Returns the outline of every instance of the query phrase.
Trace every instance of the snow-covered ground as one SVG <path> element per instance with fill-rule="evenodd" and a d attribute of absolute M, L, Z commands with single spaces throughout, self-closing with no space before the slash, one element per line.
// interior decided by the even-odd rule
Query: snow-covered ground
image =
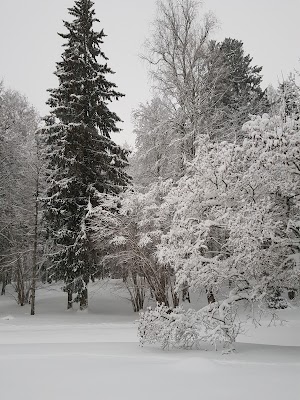
<path fill-rule="evenodd" d="M 300 312 L 297 308 L 282 311 L 280 317 L 288 321 L 281 326 L 268 327 L 266 323 L 258 329 L 250 328 L 245 335 L 240 336 L 237 347 L 238 353 L 223 356 L 220 352 L 188 350 L 163 351 L 156 347 L 149 346 L 141 348 L 138 343 L 135 320 L 138 316 L 132 312 L 130 303 L 125 300 L 120 292 L 116 294 L 111 285 L 100 287 L 94 286 L 91 291 L 89 312 L 65 311 L 66 297 L 57 287 L 47 287 L 38 291 L 37 308 L 37 315 L 33 317 L 29 315 L 29 307 L 18 307 L 11 296 L 1 296 L 0 301 L 0 400 L 76 400 L 104 398 L 108 400 L 186 399 L 277 400 L 285 398 L 300 399 Z"/>

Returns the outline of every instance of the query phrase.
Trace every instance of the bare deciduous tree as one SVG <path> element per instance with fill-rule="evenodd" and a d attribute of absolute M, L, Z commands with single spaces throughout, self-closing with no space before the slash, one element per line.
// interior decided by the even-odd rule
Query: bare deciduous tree
<path fill-rule="evenodd" d="M 151 38 L 145 44 L 146 51 L 143 57 L 150 65 L 150 73 L 153 79 L 155 87 L 168 105 L 173 116 L 173 141 L 179 142 L 180 166 L 182 170 L 185 159 L 191 159 L 195 154 L 196 135 L 200 132 L 200 126 L 204 126 L 202 122 L 204 111 L 212 96 L 213 85 L 207 85 L 209 45 L 211 35 L 216 25 L 216 18 L 210 13 L 204 15 L 200 22 L 198 11 L 198 3 L 193 0 L 180 0 L 176 2 L 168 0 L 158 2 L 158 14 L 154 24 L 154 30 Z"/>

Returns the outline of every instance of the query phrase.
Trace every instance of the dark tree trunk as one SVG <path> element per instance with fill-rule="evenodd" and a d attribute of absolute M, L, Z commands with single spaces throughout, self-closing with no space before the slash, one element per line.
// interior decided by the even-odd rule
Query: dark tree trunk
<path fill-rule="evenodd" d="M 71 309 L 73 305 L 73 293 L 72 289 L 68 289 L 67 292 L 68 298 L 67 309 Z"/>
<path fill-rule="evenodd" d="M 20 261 L 20 259 L 18 259 L 17 262 L 17 275 L 16 280 L 17 278 L 16 285 L 16 289 L 18 297 L 18 303 L 20 306 L 24 306 L 26 302 L 25 286 L 23 270 L 24 266 L 23 267 L 24 260 Z"/>
<path fill-rule="evenodd" d="M 290 289 L 289 291 L 288 289 L 288 296 L 289 300 L 294 300 L 295 298 L 295 294 L 296 296 L 295 290 Z"/>
<path fill-rule="evenodd" d="M 142 308 L 143 310 L 144 298 L 145 296 L 143 287 L 139 284 L 139 279 L 137 274 L 135 273 L 132 274 L 132 278 L 134 285 L 134 290 L 133 307 L 135 312 L 139 312 Z"/>
<path fill-rule="evenodd" d="M 188 286 L 186 285 L 187 286 L 183 288 L 182 293 L 182 300 L 183 302 L 187 300 L 190 304 L 191 300 L 190 302 L 190 295 Z"/>
<path fill-rule="evenodd" d="M 88 290 L 86 287 L 82 292 L 80 296 L 80 310 L 84 310 L 88 308 Z"/>
<path fill-rule="evenodd" d="M 215 302 L 216 301 L 213 293 L 210 289 L 208 292 L 207 290 L 207 299 L 209 304 L 211 304 Z"/>
<path fill-rule="evenodd" d="M 6 272 L 5 271 L 2 275 L 2 284 L 1 295 L 5 295 L 6 290 L 6 286 L 8 282 L 8 277 Z"/>
<path fill-rule="evenodd" d="M 169 303 L 169 301 L 167 296 L 164 292 L 163 294 L 161 293 L 155 293 L 155 298 L 157 303 L 161 305 L 162 304 L 163 304 L 168 307 L 170 306 Z"/>
<path fill-rule="evenodd" d="M 38 214 L 39 210 L 38 207 L 39 185 L 39 177 L 37 173 L 36 183 L 35 204 L 35 215 L 34 236 L 33 257 L 32 275 L 31 284 L 30 300 L 31 308 L 31 315 L 35 315 L 35 305 L 36 291 L 37 269 L 37 252 L 38 230 Z"/>

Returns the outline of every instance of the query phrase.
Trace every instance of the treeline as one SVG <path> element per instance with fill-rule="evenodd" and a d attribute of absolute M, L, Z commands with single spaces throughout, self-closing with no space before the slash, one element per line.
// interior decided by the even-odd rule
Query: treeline
<path fill-rule="evenodd" d="M 230 348 L 240 330 L 239 304 L 252 310 L 285 308 L 299 294 L 300 278 L 299 271 L 300 225 L 299 221 L 300 127 L 300 88 L 292 74 L 276 88 L 262 89 L 262 68 L 253 64 L 251 56 L 245 53 L 241 40 L 229 38 L 217 43 L 213 38 L 216 20 L 210 13 L 200 18 L 197 3 L 192 0 L 160 1 L 152 35 L 146 43 L 144 55 L 152 80 L 152 99 L 134 111 L 136 149 L 131 155 L 111 140 L 110 133 L 118 131 L 119 116 L 109 110 L 109 103 L 123 96 L 107 78 L 112 72 L 101 49 L 104 33 L 95 31 L 93 27 L 97 21 L 91 0 L 78 0 L 70 11 L 74 21 L 65 23 L 67 33 L 60 36 L 66 41 L 62 59 L 57 65 L 58 88 L 50 90 L 49 105 L 52 111 L 37 130 L 37 115 L 19 94 L 2 90 L 0 113 L 1 157 L 0 265 L 3 288 L 8 281 L 15 285 L 20 305 L 31 299 L 33 305 L 36 282 L 63 282 L 63 290 L 67 293 L 69 309 L 77 301 L 84 310 L 88 305 L 88 282 L 106 277 L 123 279 L 135 311 L 143 310 L 145 299 L 149 295 L 158 306 L 141 314 L 139 331 L 142 343 L 159 341 L 164 346 L 193 346 L 204 340 Z M 207 305 L 199 311 L 182 309 L 181 302 L 190 300 L 190 290 L 207 295 Z M 14 104 L 15 112 L 9 113 L 9 101 Z"/>

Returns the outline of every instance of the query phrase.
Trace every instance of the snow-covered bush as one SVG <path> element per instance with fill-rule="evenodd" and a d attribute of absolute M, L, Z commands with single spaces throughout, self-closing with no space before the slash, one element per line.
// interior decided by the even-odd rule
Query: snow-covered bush
<path fill-rule="evenodd" d="M 197 344 L 200 339 L 199 324 L 197 320 L 197 312 L 194 310 L 185 311 L 182 307 L 178 307 L 172 310 L 168 307 L 164 305 L 156 305 L 158 306 L 154 309 L 149 308 L 146 312 L 141 312 L 140 317 L 138 331 L 141 345 L 148 343 L 160 343 L 163 349 L 168 349 L 172 347 L 180 347 L 189 348 Z"/>
<path fill-rule="evenodd" d="M 231 352 L 234 349 L 233 344 L 237 336 L 241 329 L 241 325 L 234 311 L 229 299 L 224 303 L 215 302 L 197 311 L 193 309 L 184 310 L 181 306 L 177 307 L 172 310 L 164 305 L 159 305 L 154 309 L 149 308 L 146 312 L 141 312 L 140 317 L 138 331 L 141 345 L 159 343 L 163 349 L 178 348 L 200 348 L 202 343 L 207 343 L 211 345 L 216 349 L 221 345 L 225 351 Z M 231 298 L 236 300 L 236 296 Z"/>
<path fill-rule="evenodd" d="M 105 265 L 110 272 L 116 271 L 122 278 L 129 292 L 135 311 L 142 309 L 146 292 L 150 293 L 156 302 L 172 306 L 178 305 L 178 297 L 174 291 L 174 274 L 169 265 L 158 262 L 156 255 L 156 249 L 162 235 L 168 228 L 168 215 L 160 215 L 160 207 L 166 194 L 172 185 L 172 181 L 160 181 L 150 186 L 148 191 L 139 191 L 132 187 L 120 197 L 101 195 L 101 205 L 91 211 L 91 225 L 92 235 L 98 252 L 100 256 L 100 262 Z"/>

